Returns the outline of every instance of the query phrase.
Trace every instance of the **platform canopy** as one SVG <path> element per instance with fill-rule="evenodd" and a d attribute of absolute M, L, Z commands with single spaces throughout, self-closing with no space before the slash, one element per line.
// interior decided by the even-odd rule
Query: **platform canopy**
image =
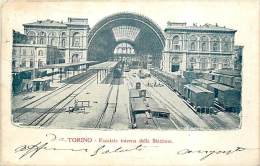
<path fill-rule="evenodd" d="M 42 82 L 51 81 L 51 78 L 47 77 L 44 77 L 40 78 L 36 78 L 31 81 L 33 82 Z"/>
<path fill-rule="evenodd" d="M 89 69 L 100 70 L 109 70 L 113 69 L 117 66 L 119 62 L 112 61 L 108 61 L 106 62 L 100 63 L 89 67 Z"/>
<path fill-rule="evenodd" d="M 72 67 L 76 66 L 87 65 L 85 64 L 92 65 L 97 63 L 99 62 L 93 61 L 87 61 L 83 62 L 73 63 L 68 63 L 54 64 L 44 66 L 39 69 L 44 69 L 59 68 Z"/>

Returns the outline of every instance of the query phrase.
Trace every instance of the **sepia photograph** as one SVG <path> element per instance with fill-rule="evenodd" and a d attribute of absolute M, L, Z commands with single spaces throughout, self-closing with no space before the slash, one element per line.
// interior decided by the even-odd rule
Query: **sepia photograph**
<path fill-rule="evenodd" d="M 100 20 L 92 27 L 87 23 L 90 18 L 82 16 L 76 18 L 70 17 L 65 21 L 58 21 L 51 18 L 40 20 L 36 18 L 34 22 L 24 23 L 22 32 L 13 30 L 12 63 L 12 107 L 13 123 L 20 126 L 27 127 L 76 128 L 135 129 L 162 129 L 207 130 L 236 129 L 240 127 L 241 111 L 241 86 L 242 82 L 241 75 L 243 51 L 243 45 L 237 45 L 235 40 L 236 28 L 223 25 L 206 23 L 201 25 L 194 22 L 191 26 L 185 22 L 176 22 L 168 20 L 166 27 L 160 26 L 147 16 L 130 12 L 122 12 L 106 16 Z"/>
<path fill-rule="evenodd" d="M 7 165 L 85 165 L 166 165 L 218 165 L 259 164 L 259 97 L 259 32 L 260 2 L 256 0 L 222 1 L 197 1 L 142 0 L 138 1 L 118 0 L 101 1 L 83 0 L 76 1 L 64 0 L 45 1 L 23 0 L 11 0 L 3 3 L 1 14 L 1 77 L 0 146 L 4 146 L 0 153 L 0 161 Z M 68 161 L 72 156 L 73 162 Z"/>

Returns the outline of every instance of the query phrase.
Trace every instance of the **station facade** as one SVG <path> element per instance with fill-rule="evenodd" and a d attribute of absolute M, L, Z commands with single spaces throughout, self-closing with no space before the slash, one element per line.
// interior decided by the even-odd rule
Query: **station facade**
<path fill-rule="evenodd" d="M 204 25 L 195 25 L 189 26 L 185 23 L 168 22 L 167 27 L 162 31 L 158 25 L 148 18 L 141 15 L 130 13 L 119 13 L 104 18 L 100 21 L 91 29 L 88 24 L 88 19 L 84 18 L 68 18 L 68 22 L 61 22 L 50 20 L 37 21 L 32 23 L 23 24 L 24 28 L 24 34 L 27 38 L 26 42 L 18 43 L 14 43 L 13 48 L 13 67 L 36 67 L 36 68 L 50 64 L 61 63 L 76 63 L 88 61 L 95 61 L 122 60 L 130 65 L 137 66 L 142 68 L 155 67 L 167 72 L 198 70 L 202 71 L 206 70 L 225 69 L 241 69 L 241 61 L 243 47 L 234 45 L 234 41 L 236 30 L 231 29 L 217 25 L 206 24 Z"/>
<path fill-rule="evenodd" d="M 88 23 L 88 19 L 80 18 L 68 18 L 68 22 L 60 22 L 47 19 L 42 21 L 35 21 L 37 22 L 23 24 L 24 28 L 24 35 L 26 35 L 27 39 L 26 41 L 18 44 L 14 42 L 13 49 L 13 66 L 19 67 L 25 63 L 28 64 L 24 67 L 29 67 L 33 60 L 36 68 L 49 64 L 58 63 L 74 63 L 83 62 L 87 60 L 87 39 L 88 33 L 90 29 Z M 56 57 L 53 59 L 51 55 L 53 51 L 47 51 L 53 49 L 51 50 L 55 50 Z M 20 57 L 24 57 L 22 61 L 17 60 L 16 57 Z M 49 58 L 42 58 L 47 57 Z"/>
<path fill-rule="evenodd" d="M 168 22 L 167 27 L 165 30 L 166 43 L 165 47 L 163 51 L 162 60 L 162 70 L 169 72 L 192 70 L 204 70 L 227 69 L 233 69 L 234 67 L 235 48 L 234 43 L 234 39 L 236 30 L 231 29 L 223 27 L 216 25 L 207 24 L 199 26 L 195 24 L 192 26 L 187 26 L 186 23 L 180 23 Z"/>

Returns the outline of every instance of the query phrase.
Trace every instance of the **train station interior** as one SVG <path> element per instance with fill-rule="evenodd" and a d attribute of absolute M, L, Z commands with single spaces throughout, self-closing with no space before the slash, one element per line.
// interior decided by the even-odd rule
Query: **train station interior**
<path fill-rule="evenodd" d="M 240 127 L 241 105 L 241 78 L 242 46 L 236 46 L 232 43 L 236 30 L 211 25 L 199 26 L 188 26 L 182 23 L 168 23 L 164 31 L 155 23 L 151 19 L 144 16 L 132 13 L 119 13 L 107 17 L 99 21 L 94 27 L 90 28 L 86 19 L 80 18 L 69 18 L 67 24 L 49 20 L 24 24 L 26 34 L 15 34 L 25 39 L 13 44 L 13 53 L 12 88 L 12 120 L 15 125 L 25 126 L 56 128 L 68 128 L 83 129 L 94 128 L 127 130 L 128 129 L 198 130 L 235 129 Z M 39 28 L 37 33 L 33 31 L 41 26 L 46 26 L 52 31 L 48 33 Z M 195 32 L 200 35 L 185 36 L 183 32 Z M 36 52 L 32 51 L 34 47 L 41 49 Z M 223 32 L 224 37 L 215 36 Z M 74 35 L 66 36 L 68 32 Z"/>

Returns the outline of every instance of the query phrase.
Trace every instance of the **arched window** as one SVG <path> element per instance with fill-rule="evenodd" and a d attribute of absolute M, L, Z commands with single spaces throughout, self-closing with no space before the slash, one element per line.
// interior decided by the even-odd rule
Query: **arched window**
<path fill-rule="evenodd" d="M 73 35 L 72 41 L 72 45 L 76 47 L 79 47 L 80 45 L 80 34 L 77 32 L 76 31 Z"/>
<path fill-rule="evenodd" d="M 190 39 L 190 45 L 189 49 L 193 51 L 197 50 L 197 37 L 193 36 L 191 36 Z"/>
<path fill-rule="evenodd" d="M 173 44 L 173 49 L 176 50 L 180 50 L 180 37 L 176 35 L 177 36 L 174 36 L 172 40 Z"/>
<path fill-rule="evenodd" d="M 201 47 L 200 45 L 201 51 L 208 51 L 208 38 L 205 36 L 201 37 L 201 41 L 200 39 L 201 43 Z"/>
<path fill-rule="evenodd" d="M 61 35 L 61 37 L 66 37 L 66 32 L 62 32 Z"/>
<path fill-rule="evenodd" d="M 34 67 L 33 66 L 33 59 L 30 59 L 30 68 Z"/>
<path fill-rule="evenodd" d="M 213 49 L 211 50 L 215 51 L 218 51 L 218 45 L 215 41 L 213 44 Z"/>
<path fill-rule="evenodd" d="M 41 35 L 39 36 L 46 36 L 46 34 L 47 33 L 43 32 L 38 33 Z"/>
<path fill-rule="evenodd" d="M 230 51 L 230 45 L 231 43 L 229 38 L 228 37 L 224 37 L 226 38 L 223 38 L 222 43 L 222 51 L 226 52 Z"/>
<path fill-rule="evenodd" d="M 203 51 L 207 51 L 207 45 L 204 41 L 201 45 L 202 52 Z"/>
<path fill-rule="evenodd" d="M 16 68 L 16 60 L 13 60 L 12 63 L 12 68 Z"/>
<path fill-rule="evenodd" d="M 62 44 L 61 42 L 62 47 L 65 47 L 66 42 L 65 39 L 62 39 Z"/>
<path fill-rule="evenodd" d="M 61 47 L 65 47 L 66 43 L 66 32 L 62 32 L 60 35 L 60 43 Z"/>
<path fill-rule="evenodd" d="M 191 42 L 190 50 L 191 48 L 191 50 L 195 50 L 196 49 L 196 45 L 195 42 Z"/>
<path fill-rule="evenodd" d="M 43 50 L 39 50 L 38 52 L 38 56 L 43 56 Z"/>
<path fill-rule="evenodd" d="M 29 42 L 32 44 L 35 44 L 36 42 L 36 33 L 33 31 L 29 31 L 27 34 Z"/>
<path fill-rule="evenodd" d="M 179 44 L 179 40 L 180 40 L 179 36 L 174 36 L 173 39 L 173 44 Z"/>
<path fill-rule="evenodd" d="M 43 61 L 39 59 L 38 62 L 38 66 L 39 68 L 44 66 L 44 65 Z"/>
<path fill-rule="evenodd" d="M 26 59 L 22 59 L 22 63 L 21 63 L 20 67 L 26 67 Z"/>
<path fill-rule="evenodd" d="M 76 63 L 80 61 L 79 56 L 78 54 L 73 54 L 72 59 L 72 63 Z"/>
<path fill-rule="evenodd" d="M 215 36 L 211 38 L 211 49 L 214 53 L 215 52 L 219 51 L 220 48 L 219 43 L 219 38 Z"/>
<path fill-rule="evenodd" d="M 229 51 L 229 47 L 228 43 L 224 43 L 223 45 L 223 49 L 221 49 L 225 52 Z"/>
<path fill-rule="evenodd" d="M 190 68 L 193 69 L 195 68 L 196 62 L 196 58 L 192 57 L 190 59 Z"/>
<path fill-rule="evenodd" d="M 223 64 L 223 68 L 229 68 L 230 66 L 230 61 L 228 59 L 224 59 Z"/>
<path fill-rule="evenodd" d="M 55 38 L 56 40 L 56 33 L 52 32 L 49 34 L 49 44 L 52 45 L 56 45 Z"/>
<path fill-rule="evenodd" d="M 41 31 L 37 34 L 39 35 L 38 44 L 46 44 L 46 33 L 42 31 Z"/>
<path fill-rule="evenodd" d="M 200 61 L 200 69 L 206 69 L 207 61 L 207 59 L 205 58 L 201 58 Z"/>
<path fill-rule="evenodd" d="M 54 39 L 52 39 L 54 38 L 50 39 L 50 45 L 54 45 Z"/>
<path fill-rule="evenodd" d="M 26 49 L 23 49 L 23 56 L 26 56 Z"/>
<path fill-rule="evenodd" d="M 44 40 L 45 42 L 44 38 L 40 38 L 39 40 L 39 44 L 44 44 Z"/>
<path fill-rule="evenodd" d="M 213 70 L 214 69 L 218 68 L 217 67 L 217 59 L 216 58 L 212 58 L 211 61 Z"/>

